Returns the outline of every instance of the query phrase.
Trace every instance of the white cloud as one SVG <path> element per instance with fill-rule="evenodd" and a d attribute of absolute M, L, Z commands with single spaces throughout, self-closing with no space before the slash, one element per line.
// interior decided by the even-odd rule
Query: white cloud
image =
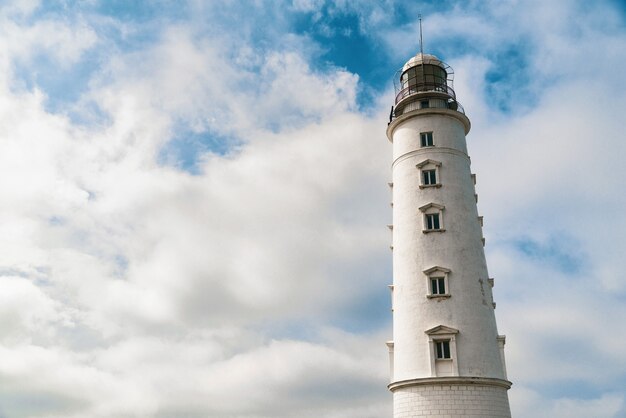
<path fill-rule="evenodd" d="M 358 76 L 341 69 L 320 70 L 309 61 L 310 41 L 290 34 L 286 42 L 260 48 L 250 43 L 253 23 L 245 21 L 238 48 L 230 32 L 220 37 L 180 23 L 167 23 L 153 43 L 125 52 L 84 22 L 45 20 L 21 27 L 5 14 L 0 44 L 5 44 L 4 69 L 19 61 L 29 67 L 39 53 L 70 66 L 97 45 L 106 57 L 77 106 L 95 125 L 77 125 L 66 116 L 46 112 L 44 91 L 14 87 L 12 72 L 0 97 L 0 246 L 0 293 L 1 415 L 15 417 L 209 416 L 266 417 L 369 417 L 389 415 L 391 402 L 386 389 L 386 331 L 341 331 L 331 325 L 374 310 L 356 308 L 378 292 L 385 301 L 389 273 L 387 181 L 391 148 L 383 134 L 389 102 L 380 103 L 368 116 L 357 111 Z M 460 35 L 475 36 L 488 48 L 498 49 L 503 26 L 510 25 L 510 38 L 527 35 L 539 41 L 526 69 L 537 75 L 523 108 L 504 114 L 491 103 L 484 76 L 499 63 L 494 54 L 453 56 L 458 94 L 474 125 L 468 141 L 476 172 L 487 239 L 488 262 L 496 279 L 497 315 L 508 342 L 509 377 L 516 383 L 510 393 L 515 416 L 619 416 L 625 399 L 610 388 L 624 382 L 622 353 L 626 347 L 623 324 L 605 319 L 623 317 L 623 236 L 624 179 L 621 110 L 626 107 L 626 96 L 619 83 L 624 38 L 612 17 L 602 29 L 604 9 L 592 12 L 586 25 L 573 35 L 566 24 L 536 26 L 493 4 L 491 15 L 481 17 L 461 7 L 434 16 L 430 24 L 445 22 Z M 198 157 L 196 176 L 159 162 L 159 154 L 181 127 L 189 132 L 226 137 L 236 143 L 222 156 L 208 150 Z M 584 381 L 599 387 L 592 397 L 574 389 L 554 396 L 541 390 Z M 376 7 L 364 7 L 359 14 L 368 27 L 386 26 Z M 598 41 L 615 51 L 604 66 Z M 554 19 L 555 8 L 543 6 L 539 19 Z M 548 254 L 524 253 L 520 241 Z M 310 10 L 314 2 L 294 2 L 293 7 Z M 446 42 L 440 32 L 429 42 Z M 561 5 L 571 18 L 578 11 Z"/>
<path fill-rule="evenodd" d="M 52 71 L 50 67 L 54 65 L 65 70 L 78 62 L 84 52 L 95 46 L 98 41 L 97 35 L 88 24 L 80 21 L 73 23 L 52 19 L 35 21 L 31 24 L 19 24 L 5 14 L 14 10 L 10 8 L 6 10 L 0 10 L 0 19 L 2 23 L 0 31 L 0 64 L 2 71 L 3 88 L 11 80 L 13 89 L 19 88 L 22 79 L 41 77 L 43 72 Z M 44 63 L 48 68 L 39 67 Z M 24 75 L 20 72 L 28 72 Z"/>
<path fill-rule="evenodd" d="M 39 7 L 41 2 L 38 0 L 7 0 L 1 10 L 7 14 L 27 16 L 30 15 Z"/>
<path fill-rule="evenodd" d="M 541 418 L 544 417 L 583 418 L 592 416 L 600 418 L 604 417 L 609 418 L 622 416 L 624 409 L 624 395 L 618 393 L 610 392 L 598 397 L 580 399 L 576 399 L 564 397 L 559 397 L 552 399 L 542 395 L 526 387 L 520 387 L 511 393 L 511 402 L 513 407 L 517 412 L 518 416 L 524 416 Z"/>
<path fill-rule="evenodd" d="M 312 12 L 317 11 L 324 5 L 324 0 L 292 0 L 292 6 L 295 11 L 302 12 Z"/>
<path fill-rule="evenodd" d="M 337 305 L 367 291 L 361 285 L 372 280 L 367 259 L 386 243 L 385 231 L 354 208 L 385 165 L 385 141 L 371 134 L 371 121 L 348 111 L 354 107 L 356 77 L 345 72 L 315 74 L 295 52 L 274 52 L 261 60 L 263 77 L 256 86 L 249 71 L 230 64 L 221 51 L 197 42 L 184 30 L 174 27 L 153 49 L 112 57 L 109 65 L 98 73 L 85 100 L 95 102 L 108 113 L 108 124 L 77 128 L 65 117 L 46 113 L 41 92 L 4 93 L 2 187 L 5 194 L 2 228 L 7 249 L 0 260 L 6 272 L 16 271 L 24 277 L 3 277 L 6 303 L 2 311 L 5 366 L 0 372 L 7 383 L 2 413 L 11 416 L 156 416 L 160 413 L 219 414 L 274 415 L 276 393 L 289 389 L 294 393 L 290 411 L 299 410 L 312 392 L 320 399 L 330 395 L 327 376 L 332 371 L 343 386 L 362 385 L 364 392 L 337 391 L 362 400 L 381 379 L 380 368 L 361 368 L 371 362 L 371 353 L 354 353 L 324 344 L 284 340 L 269 342 L 263 334 L 248 343 L 237 328 L 290 318 L 312 321 L 320 310 L 338 310 Z M 202 175 L 194 176 L 157 164 L 158 150 L 167 142 L 177 119 L 197 130 L 220 129 L 235 133 L 248 143 L 238 151 L 223 157 L 207 154 L 201 163 Z M 240 387 L 257 392 L 245 406 L 233 394 Z M 203 333 L 235 328 L 228 336 L 202 338 Z M 356 414 L 373 414 L 381 408 L 371 403 Z M 266 120 L 280 128 L 274 134 L 264 129 Z M 384 194 L 371 210 L 385 208 Z M 36 311 L 19 302 L 27 299 L 36 305 Z M 335 410 L 341 410 L 345 401 L 335 399 Z M 210 113 L 227 115 L 224 119 L 207 117 Z M 237 90 L 239 81 L 253 88 Z M 383 181 L 376 193 L 385 193 Z M 229 98 L 217 103 L 211 97 Z M 373 351 L 384 358 L 384 349 Z M 297 382 L 309 382 L 299 390 Z"/>

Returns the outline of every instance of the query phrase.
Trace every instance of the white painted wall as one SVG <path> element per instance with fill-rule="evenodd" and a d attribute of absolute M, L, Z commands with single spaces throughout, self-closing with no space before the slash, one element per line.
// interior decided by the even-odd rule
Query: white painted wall
<path fill-rule="evenodd" d="M 393 166 L 393 223 L 394 311 L 394 380 L 403 380 L 431 376 L 429 341 L 425 331 L 440 324 L 460 330 L 456 340 L 459 375 L 504 378 L 497 339 L 497 330 L 482 241 L 482 232 L 478 217 L 475 195 L 465 137 L 464 116 L 457 112 L 423 108 L 394 126 L 392 132 L 394 161 Z M 423 270 L 437 265 L 450 269 L 448 280 L 450 299 L 427 299 L 429 282 Z M 431 202 L 446 206 L 442 213 L 445 232 L 423 233 L 423 214 L 417 209 Z M 420 189 L 420 171 L 416 166 L 427 158 L 441 162 L 439 169 L 441 187 Z M 420 132 L 433 131 L 434 147 L 420 147 Z M 458 114 L 458 119 L 448 114 Z"/>
<path fill-rule="evenodd" d="M 501 350 L 503 338 L 498 339 L 491 287 L 484 253 L 481 221 L 477 210 L 475 190 L 465 136 L 469 132 L 470 122 L 463 113 L 440 107 L 421 108 L 406 106 L 404 112 L 388 126 L 387 134 L 393 145 L 393 226 L 392 230 L 393 264 L 393 348 L 391 389 L 394 393 L 394 417 L 425 416 L 453 416 L 510 417 L 507 393 L 508 387 Z M 436 266 L 448 269 L 447 281 L 449 297 L 428 297 L 430 282 L 424 271 Z M 434 360 L 433 341 L 443 333 L 450 333 L 453 358 L 444 365 Z M 418 166 L 426 160 L 435 160 L 441 187 L 421 187 L 421 172 Z M 436 204 L 427 211 L 441 210 L 443 232 L 424 233 L 424 213 L 419 209 L 431 203 Z M 433 132 L 434 147 L 421 147 L 420 136 L 424 132 Z M 441 100 L 441 93 L 419 93 L 421 99 Z"/>

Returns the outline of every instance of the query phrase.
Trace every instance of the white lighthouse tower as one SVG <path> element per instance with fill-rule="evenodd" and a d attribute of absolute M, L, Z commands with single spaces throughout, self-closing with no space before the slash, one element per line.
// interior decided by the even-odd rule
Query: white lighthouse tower
<path fill-rule="evenodd" d="M 495 306 L 492 296 L 493 279 L 489 278 L 483 247 L 482 220 L 477 211 L 476 177 L 471 173 L 465 135 L 470 131 L 470 122 L 456 98 L 452 83 L 453 70 L 435 56 L 419 53 L 403 66 L 396 81 L 396 97 L 386 134 L 393 144 L 392 183 L 393 224 L 391 228 L 393 237 L 393 283 L 392 287 L 393 341 L 388 342 L 391 367 L 391 382 L 389 387 L 393 394 L 394 418 L 417 417 L 511 417 L 507 393 L 512 383 L 507 380 L 504 355 L 505 336 L 498 335 L 494 312 Z"/>

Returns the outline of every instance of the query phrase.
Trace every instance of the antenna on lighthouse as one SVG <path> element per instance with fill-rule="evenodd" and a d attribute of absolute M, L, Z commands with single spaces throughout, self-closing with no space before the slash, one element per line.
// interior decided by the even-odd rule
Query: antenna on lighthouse
<path fill-rule="evenodd" d="M 420 48 L 420 52 L 422 60 L 423 60 L 423 45 L 422 26 L 422 15 L 420 14 L 418 14 L 419 24 L 419 32 L 420 36 L 419 40 Z"/>
<path fill-rule="evenodd" d="M 422 25 L 422 17 L 421 12 L 419 15 L 418 13 L 420 38 L 419 40 L 420 48 L 420 58 L 422 70 L 422 83 L 425 84 L 424 62 L 423 50 L 423 46 Z"/>

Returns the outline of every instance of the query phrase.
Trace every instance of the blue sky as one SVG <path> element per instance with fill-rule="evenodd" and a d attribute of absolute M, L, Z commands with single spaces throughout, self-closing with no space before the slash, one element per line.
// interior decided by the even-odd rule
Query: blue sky
<path fill-rule="evenodd" d="M 290 0 L 280 1 L 42 1 L 5 1 L 0 9 L 0 227 L 0 418 L 43 417 L 294 417 L 362 418 L 391 416 L 385 341 L 392 339 L 388 286 L 391 282 L 389 182 L 391 147 L 385 135 L 395 72 L 419 50 L 417 16 L 423 14 L 425 49 L 454 67 L 456 92 L 473 124 L 468 139 L 473 171 L 478 174 L 479 211 L 484 215 L 487 263 L 494 278 L 499 332 L 507 335 L 507 368 L 514 385 L 509 393 L 514 417 L 623 417 L 626 413 L 626 329 L 617 319 L 626 316 L 625 248 L 624 141 L 626 34 L 624 4 L 612 1 L 438 1 L 434 2 Z"/>

